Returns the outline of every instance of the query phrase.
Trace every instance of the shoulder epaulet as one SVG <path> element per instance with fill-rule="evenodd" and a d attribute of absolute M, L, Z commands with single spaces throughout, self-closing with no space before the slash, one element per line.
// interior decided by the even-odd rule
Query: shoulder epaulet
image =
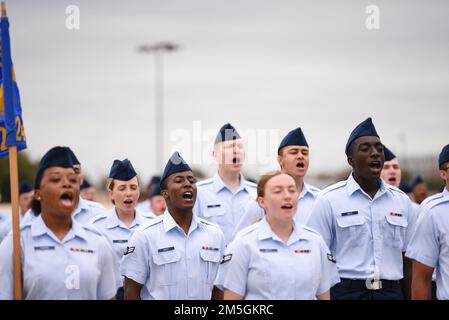
<path fill-rule="evenodd" d="M 235 234 L 235 237 L 240 236 L 244 236 L 249 234 L 256 229 L 260 221 L 258 221 L 242 229 Z"/>
<path fill-rule="evenodd" d="M 244 180 L 244 183 L 248 186 L 255 188 L 257 188 L 257 184 L 253 182 L 246 180 Z"/>
<path fill-rule="evenodd" d="M 211 178 L 203 180 L 197 182 L 196 184 L 197 186 L 201 186 L 205 185 L 210 184 L 213 182 L 213 179 Z"/>
<path fill-rule="evenodd" d="M 99 236 L 104 237 L 104 236 L 94 225 L 90 223 L 85 223 L 87 224 L 81 224 L 81 227 L 86 230 L 94 233 Z"/>
<path fill-rule="evenodd" d="M 300 224 L 300 228 L 301 227 L 306 230 L 317 235 L 321 236 L 321 234 L 319 232 L 312 228 L 303 224 Z"/>
<path fill-rule="evenodd" d="M 215 227 L 221 230 L 219 226 L 217 225 L 219 224 L 214 223 L 199 217 L 197 217 L 199 223 L 205 224 L 206 225 Z"/>
<path fill-rule="evenodd" d="M 96 208 L 100 209 L 105 210 L 104 206 L 97 202 L 92 201 L 84 199 L 83 198 L 84 203 L 88 206 L 94 208 Z"/>
<path fill-rule="evenodd" d="M 421 204 L 422 208 L 423 207 L 434 201 L 439 199 L 445 196 L 441 193 L 436 193 L 438 194 L 435 194 L 426 198 Z"/>
<path fill-rule="evenodd" d="M 385 184 L 389 190 L 399 193 L 405 196 L 407 196 L 403 191 L 396 187 L 388 184 L 386 182 Z"/>
<path fill-rule="evenodd" d="M 101 220 L 103 220 L 107 218 L 109 216 L 105 214 L 101 214 L 96 216 L 91 220 L 92 225 L 93 224 Z"/>
<path fill-rule="evenodd" d="M 152 219 L 151 219 L 147 221 L 138 227 L 137 230 L 142 231 L 143 231 L 153 226 L 163 222 L 163 215 L 162 215 Z"/>
<path fill-rule="evenodd" d="M 435 199 L 435 200 L 427 204 L 427 208 L 430 209 L 431 209 L 443 204 L 449 203 L 449 196 L 444 197 L 444 196 L 438 199 Z"/>
<path fill-rule="evenodd" d="M 31 227 L 31 224 L 33 220 L 30 220 L 24 223 L 20 224 L 20 227 L 19 227 L 21 231 Z"/>
<path fill-rule="evenodd" d="M 338 189 L 346 186 L 348 181 L 344 180 L 331 185 L 321 190 L 319 193 L 321 195 L 325 194 Z"/>

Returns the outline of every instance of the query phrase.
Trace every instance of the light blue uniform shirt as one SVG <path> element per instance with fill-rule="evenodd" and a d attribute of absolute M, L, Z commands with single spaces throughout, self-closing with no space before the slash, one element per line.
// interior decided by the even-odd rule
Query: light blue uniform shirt
<path fill-rule="evenodd" d="M 213 285 L 225 247 L 224 236 L 219 227 L 194 215 L 187 236 L 174 220 L 167 210 L 164 214 L 141 226 L 133 233 L 130 239 L 127 250 L 121 261 L 121 275 L 143 285 L 140 296 L 144 300 L 209 300 L 211 296 Z"/>
<path fill-rule="evenodd" d="M 224 233 L 226 244 L 230 243 L 233 238 L 235 229 L 242 216 L 249 201 L 256 199 L 257 189 L 257 185 L 244 179 L 241 174 L 240 185 L 236 192 L 232 193 L 226 186 L 220 177 L 217 173 L 213 178 L 198 182 L 197 187 L 198 191 L 193 213 L 204 219 L 217 224 Z"/>
<path fill-rule="evenodd" d="M 438 300 L 449 300 L 449 195 L 433 201 L 424 206 L 422 211 L 415 232 L 412 237 L 409 245 L 407 249 L 406 256 L 430 267 L 434 268 L 436 272 L 437 296 Z"/>
<path fill-rule="evenodd" d="M 154 218 L 155 216 L 155 215 L 152 211 L 150 205 L 151 207 L 151 201 L 148 199 L 143 201 L 136 206 L 136 209 L 143 213 L 144 215 L 148 216 L 153 215 Z"/>
<path fill-rule="evenodd" d="M 440 192 L 428 197 L 421 203 L 418 217 L 418 221 L 419 221 L 421 216 L 421 212 L 426 206 L 430 205 L 435 201 L 440 200 L 441 198 L 449 196 L 449 192 L 446 187 L 445 187 L 442 192 Z"/>
<path fill-rule="evenodd" d="M 283 242 L 272 230 L 265 217 L 259 222 L 241 231 L 232 243 L 228 246 L 219 272 L 225 271 L 223 282 L 224 288 L 233 291 L 248 300 L 288 300 L 292 299 L 307 300 L 314 300 L 317 296 L 326 292 L 334 285 L 339 282 L 338 272 L 333 258 L 322 237 L 315 231 L 305 226 L 294 223 L 293 231 L 287 243 Z"/>
<path fill-rule="evenodd" d="M 107 213 L 103 206 L 99 203 L 87 200 L 80 197 L 79 202 L 72 215 L 77 222 L 82 224 L 86 224 L 90 223 L 93 218 L 98 215 L 103 215 Z M 34 214 L 30 208 L 26 213 L 24 217 L 21 222 L 21 224 L 28 224 L 37 217 Z"/>
<path fill-rule="evenodd" d="M 403 278 L 403 258 L 401 253 L 405 251 L 413 230 L 416 219 L 411 203 L 407 195 L 398 189 L 380 180 L 380 188 L 373 199 L 363 191 L 351 174 L 346 181 L 342 181 L 323 190 L 318 196 L 307 224 L 321 234 L 336 259 L 339 272 L 341 278 L 358 279 L 371 279 L 398 280 Z"/>
<path fill-rule="evenodd" d="M 117 215 L 115 207 L 106 214 L 97 216 L 92 220 L 92 224 L 108 239 L 112 247 L 119 262 L 125 252 L 128 245 L 128 241 L 132 233 L 141 225 L 148 221 L 151 221 L 151 218 L 145 216 L 138 210 L 135 211 L 135 219 L 129 227 L 120 220 Z"/>
<path fill-rule="evenodd" d="M 449 192 L 445 187 L 442 192 L 434 194 L 435 195 L 430 196 L 423 201 L 419 207 L 417 220 L 416 226 L 417 225 L 419 224 L 422 217 L 421 212 L 426 208 L 436 201 L 440 200 L 441 198 L 449 196 Z M 432 277 L 432 281 L 436 282 L 436 270 L 434 270 Z"/>
<path fill-rule="evenodd" d="M 4 239 L 11 229 L 12 221 L 11 216 L 7 214 L 3 213 L 0 213 L 0 243 L 1 243 L 3 239 Z"/>
<path fill-rule="evenodd" d="M 311 213 L 314 202 L 320 190 L 317 188 L 305 183 L 304 184 L 301 194 L 299 196 L 297 208 L 294 218 L 297 224 L 305 224 L 308 218 Z M 258 204 L 256 200 L 251 200 L 247 205 L 244 213 L 237 225 L 234 232 L 234 235 L 241 230 L 246 227 L 262 219 L 265 215 L 264 211 Z"/>
<path fill-rule="evenodd" d="M 94 229 L 82 225 L 73 220 L 72 228 L 61 242 L 45 224 L 40 214 L 31 223 L 21 226 L 21 261 L 23 273 L 23 298 L 27 300 L 77 300 L 112 299 L 117 291 L 112 249 L 104 236 Z M 13 299 L 13 243 L 12 234 L 9 234 L 0 246 L 0 299 Z"/>

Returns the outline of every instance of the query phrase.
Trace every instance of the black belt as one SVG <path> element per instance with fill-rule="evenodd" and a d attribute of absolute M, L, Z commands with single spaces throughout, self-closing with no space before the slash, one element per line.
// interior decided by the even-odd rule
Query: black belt
<path fill-rule="evenodd" d="M 379 290 L 385 288 L 395 288 L 400 287 L 400 280 L 389 280 L 377 279 L 379 280 L 373 279 L 362 280 L 352 279 L 348 279 L 342 278 L 340 284 L 342 286 L 346 288 L 358 289 L 375 290 Z"/>

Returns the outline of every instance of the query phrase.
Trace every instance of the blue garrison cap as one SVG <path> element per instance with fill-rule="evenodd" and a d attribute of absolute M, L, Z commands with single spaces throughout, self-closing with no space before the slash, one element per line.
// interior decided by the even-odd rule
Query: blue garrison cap
<path fill-rule="evenodd" d="M 439 156 L 439 164 L 440 166 L 447 162 L 449 162 L 449 144 L 444 147 L 443 148 Z"/>
<path fill-rule="evenodd" d="M 160 185 L 161 185 L 163 181 L 171 175 L 178 172 L 191 171 L 192 171 L 190 167 L 181 156 L 178 152 L 174 152 L 170 159 L 168 161 L 164 170 L 163 174 L 161 178 Z"/>
<path fill-rule="evenodd" d="M 226 123 L 226 124 L 222 126 L 217 135 L 214 144 L 230 140 L 234 140 L 239 139 L 241 138 L 239 134 L 235 128 L 229 123 Z"/>
<path fill-rule="evenodd" d="M 86 180 L 84 177 L 83 182 L 80 187 L 80 190 L 86 189 L 92 187 L 90 183 L 89 183 L 87 179 Z"/>
<path fill-rule="evenodd" d="M 118 160 L 114 160 L 113 164 L 110 171 L 109 178 L 115 179 L 123 181 L 128 181 L 135 177 L 137 174 L 134 169 L 131 163 L 128 159 L 124 159 L 123 161 Z"/>
<path fill-rule="evenodd" d="M 73 158 L 70 149 L 67 147 L 60 146 L 56 146 L 51 149 L 44 155 L 40 161 L 37 171 L 36 176 L 36 183 L 35 187 L 37 190 L 40 186 L 36 185 L 40 182 L 40 177 L 41 177 L 45 169 L 49 167 L 54 167 L 73 168 L 74 163 L 73 162 Z"/>
<path fill-rule="evenodd" d="M 74 165 L 80 164 L 79 160 L 77 158 L 72 150 L 68 147 L 67 147 L 71 157 L 72 157 L 72 161 Z"/>
<path fill-rule="evenodd" d="M 423 178 L 419 175 L 417 175 L 417 177 L 416 175 L 412 181 L 411 186 L 412 189 L 417 185 L 421 183 L 425 183 L 424 182 Z"/>
<path fill-rule="evenodd" d="M 357 126 L 351 133 L 347 142 L 345 150 L 346 155 L 348 155 L 348 151 L 350 146 L 353 141 L 360 137 L 367 136 L 374 136 L 379 137 L 378 133 L 377 133 L 372 121 L 371 117 L 369 117 Z"/>
<path fill-rule="evenodd" d="M 151 193 L 150 193 L 149 197 L 150 199 L 154 197 L 155 196 L 161 195 L 161 189 L 159 185 L 155 185 L 155 187 Z"/>
<path fill-rule="evenodd" d="M 308 148 L 308 144 L 304 135 L 300 127 L 297 128 L 289 132 L 283 139 L 280 144 L 278 148 L 278 152 L 283 148 L 287 146 L 293 146 L 291 145 L 298 146 L 307 146 Z"/>
<path fill-rule="evenodd" d="M 396 158 L 395 154 L 389 149 L 384 145 L 384 149 L 385 161 L 390 161 Z"/>
<path fill-rule="evenodd" d="M 21 181 L 19 185 L 19 195 L 25 193 L 27 193 L 33 190 L 30 183 L 26 181 Z"/>

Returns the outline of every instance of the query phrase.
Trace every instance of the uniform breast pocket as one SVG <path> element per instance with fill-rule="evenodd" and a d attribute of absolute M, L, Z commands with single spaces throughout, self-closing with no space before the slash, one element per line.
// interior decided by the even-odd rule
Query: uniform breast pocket
<path fill-rule="evenodd" d="M 220 260 L 221 260 L 220 251 L 204 250 L 200 250 L 201 264 L 201 269 L 203 281 L 208 284 L 213 285 L 216 277 Z"/>
<path fill-rule="evenodd" d="M 180 253 L 174 250 L 172 251 L 154 253 L 152 256 L 153 262 L 156 266 L 156 270 L 151 271 L 155 273 L 154 280 L 160 285 L 171 285 L 175 284 L 176 280 L 176 268 L 175 270 L 176 265 L 180 260 Z"/>
<path fill-rule="evenodd" d="M 408 222 L 406 218 L 402 216 L 398 216 L 386 215 L 384 225 L 384 240 L 386 243 L 386 245 L 396 248 L 403 248 L 405 240 L 406 229 L 408 225 Z"/>
<path fill-rule="evenodd" d="M 224 216 L 226 212 L 226 211 L 223 205 L 208 205 L 205 209 L 203 214 L 205 219 L 213 221 L 221 220 Z"/>
<path fill-rule="evenodd" d="M 367 229 L 367 224 L 365 218 L 359 214 L 355 215 L 347 216 L 341 216 L 337 217 L 337 236 L 341 242 L 346 244 L 350 247 L 355 247 L 363 245 L 366 243 L 368 234 Z"/>

